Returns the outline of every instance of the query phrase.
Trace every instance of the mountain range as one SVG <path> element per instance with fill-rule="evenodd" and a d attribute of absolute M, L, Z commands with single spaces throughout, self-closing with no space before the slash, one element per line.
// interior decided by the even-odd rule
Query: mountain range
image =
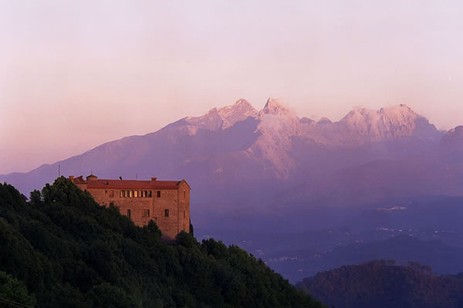
<path fill-rule="evenodd" d="M 183 118 L 157 131 L 141 136 L 132 136 L 103 144 L 82 154 L 24 173 L 16 173 L 0 176 L 0 180 L 13 184 L 25 194 L 55 180 L 60 169 L 63 175 L 86 175 L 92 172 L 102 178 L 149 178 L 153 176 L 163 179 L 186 179 L 192 187 L 192 221 L 200 236 L 212 235 L 229 242 L 240 243 L 255 252 L 259 251 L 260 243 L 250 244 L 247 237 L 274 232 L 302 232 L 358 223 L 363 211 L 377 208 L 388 208 L 400 203 L 412 203 L 419 197 L 421 201 L 426 196 L 463 197 L 463 125 L 446 132 L 439 130 L 425 118 L 405 105 L 383 108 L 377 111 L 361 108 L 354 109 L 336 123 L 324 118 L 318 121 L 301 117 L 277 100 L 269 99 L 260 111 L 243 99 L 239 99 L 234 105 L 214 109 L 202 116 Z"/>

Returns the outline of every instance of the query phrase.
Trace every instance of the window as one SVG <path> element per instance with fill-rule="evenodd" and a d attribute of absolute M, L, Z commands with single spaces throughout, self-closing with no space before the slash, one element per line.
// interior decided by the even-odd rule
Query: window
<path fill-rule="evenodd" d="M 143 209 L 142 212 L 142 217 L 149 217 L 150 215 L 150 210 L 148 209 Z"/>
<path fill-rule="evenodd" d="M 151 198 L 152 196 L 152 191 L 148 191 L 148 197 Z"/>
<path fill-rule="evenodd" d="M 134 191 L 133 193 L 135 198 L 139 197 L 138 196 L 138 191 Z"/>
<path fill-rule="evenodd" d="M 130 219 L 131 217 L 131 209 L 127 209 L 127 215 Z"/>
<path fill-rule="evenodd" d="M 183 193 L 183 197 L 186 198 L 186 191 L 184 189 Z"/>
<path fill-rule="evenodd" d="M 110 198 L 113 198 L 114 196 L 114 190 L 110 190 L 109 195 Z"/>
<path fill-rule="evenodd" d="M 133 191 L 129 191 L 129 196 L 130 198 L 133 197 Z"/>
<path fill-rule="evenodd" d="M 169 217 L 169 209 L 165 209 L 164 212 L 164 217 Z"/>
<path fill-rule="evenodd" d="M 157 198 L 160 198 L 161 196 L 161 191 L 157 191 Z"/>

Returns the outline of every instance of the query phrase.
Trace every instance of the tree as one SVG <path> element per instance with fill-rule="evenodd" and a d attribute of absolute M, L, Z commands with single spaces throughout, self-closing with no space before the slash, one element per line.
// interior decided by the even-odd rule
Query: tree
<path fill-rule="evenodd" d="M 42 204 L 42 196 L 39 190 L 33 190 L 30 194 L 30 198 L 29 202 L 34 205 L 37 205 Z"/>
<path fill-rule="evenodd" d="M 181 232 L 175 241 L 164 241 L 154 221 L 142 228 L 135 226 L 131 220 L 121 214 L 114 208 L 101 207 L 92 198 L 67 179 L 60 177 L 52 185 L 47 184 L 41 193 L 34 192 L 28 204 L 15 188 L 6 184 L 0 184 L 0 269 L 17 280 L 9 278 L 0 299 L 36 304 L 29 299 L 36 297 L 37 307 L 232 307 L 240 306 L 260 307 L 320 307 L 311 298 L 300 293 L 281 277 L 239 247 L 229 247 L 212 239 L 198 243 L 192 234 Z"/>
<path fill-rule="evenodd" d="M 33 307 L 35 304 L 35 299 L 29 295 L 26 287 L 23 282 L 16 279 L 10 275 L 0 270 L 0 307 L 10 308 L 23 307 Z"/>

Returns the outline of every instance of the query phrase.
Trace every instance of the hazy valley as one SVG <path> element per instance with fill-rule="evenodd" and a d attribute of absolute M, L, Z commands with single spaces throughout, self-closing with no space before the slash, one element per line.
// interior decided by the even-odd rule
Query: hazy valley
<path fill-rule="evenodd" d="M 92 172 L 103 178 L 138 178 L 187 179 L 192 188 L 191 215 L 197 239 L 211 237 L 241 246 L 293 282 L 333 267 L 384 258 L 418 262 L 429 265 L 438 273 L 454 273 L 463 271 L 463 230 L 460 223 L 463 216 L 463 125 L 444 133 L 405 105 L 378 110 L 356 109 L 337 122 L 324 119 L 317 121 L 298 116 L 278 101 L 270 99 L 260 111 L 244 100 L 238 100 L 234 105 L 212 110 L 203 116 L 180 119 L 158 131 L 141 136 L 131 136 L 104 144 L 82 154 L 48 165 L 44 165 L 28 173 L 16 173 L 0 176 L 0 180 L 14 185 L 26 195 L 56 178 L 60 169 L 62 175 L 86 175 Z"/>

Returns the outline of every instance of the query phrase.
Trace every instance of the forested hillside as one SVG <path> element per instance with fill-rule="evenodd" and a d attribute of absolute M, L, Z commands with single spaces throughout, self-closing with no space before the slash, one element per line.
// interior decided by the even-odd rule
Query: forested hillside
<path fill-rule="evenodd" d="M 47 184 L 41 192 L 33 191 L 28 202 L 12 185 L 0 184 L 0 306 L 5 307 L 15 307 L 19 304 L 41 307 L 320 307 L 321 305 L 299 291 L 263 263 L 236 246 L 227 247 L 223 243 L 210 239 L 199 243 L 189 234 L 181 233 L 175 242 L 164 242 L 159 231 L 154 223 L 142 228 L 136 227 L 127 217 L 121 216 L 115 208 L 102 208 L 95 203 L 89 194 L 83 192 L 62 176 L 52 185 Z"/>
<path fill-rule="evenodd" d="M 301 289 L 311 294 L 316 298 L 331 306 L 349 308 L 375 307 L 379 308 L 397 307 L 413 307 L 428 308 L 435 307 L 463 307 L 463 275 L 434 275 L 430 268 L 411 261 L 405 265 L 399 265 L 392 261 L 378 260 L 359 265 L 347 266 L 319 273 L 313 277 L 305 279 L 297 285 Z"/>

